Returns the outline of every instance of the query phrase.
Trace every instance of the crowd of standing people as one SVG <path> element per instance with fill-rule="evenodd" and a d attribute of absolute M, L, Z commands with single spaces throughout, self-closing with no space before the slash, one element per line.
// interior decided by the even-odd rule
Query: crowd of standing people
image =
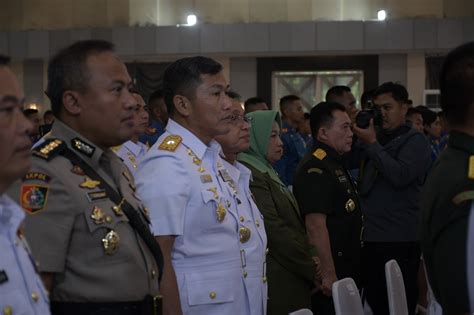
<path fill-rule="evenodd" d="M 389 314 L 384 264 L 395 258 L 403 274 L 409 315 L 429 307 L 419 289 L 427 280 L 434 314 L 468 314 L 474 311 L 474 43 L 465 44 L 448 54 L 441 73 L 441 113 L 437 113 L 424 106 L 413 107 L 405 86 L 388 81 L 363 96 L 361 109 L 348 86 L 334 86 L 327 91 L 326 100 L 316 105 L 305 115 L 302 99 L 294 94 L 281 97 L 278 112 L 257 96 L 242 102 L 237 92 L 231 90 L 218 61 L 202 56 L 182 58 L 172 63 L 164 72 L 162 88 L 145 101 L 134 85 L 125 65 L 107 41 L 91 40 L 73 43 L 56 54 L 49 62 L 47 91 L 52 111 L 45 113 L 41 126 L 37 109 L 23 109 L 24 96 L 4 56 L 0 58 L 0 165 L 0 310 L 4 315 L 19 314 L 117 315 L 128 314 L 253 314 L 287 314 L 302 309 L 311 309 L 316 315 L 335 314 L 331 288 L 336 281 L 348 277 L 355 280 L 367 309 L 375 315 Z"/>

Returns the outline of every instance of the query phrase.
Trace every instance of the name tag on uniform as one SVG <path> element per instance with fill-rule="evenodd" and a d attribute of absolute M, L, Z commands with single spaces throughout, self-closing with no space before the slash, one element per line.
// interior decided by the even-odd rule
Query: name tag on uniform
<path fill-rule="evenodd" d="M 343 175 L 344 176 L 339 176 L 338 178 L 341 183 L 343 183 L 347 182 L 347 177 Z"/>
<path fill-rule="evenodd" d="M 101 190 L 99 191 L 89 192 L 86 194 L 89 201 L 92 202 L 98 200 L 105 199 L 107 198 L 107 194 L 106 194 L 105 190 Z"/>

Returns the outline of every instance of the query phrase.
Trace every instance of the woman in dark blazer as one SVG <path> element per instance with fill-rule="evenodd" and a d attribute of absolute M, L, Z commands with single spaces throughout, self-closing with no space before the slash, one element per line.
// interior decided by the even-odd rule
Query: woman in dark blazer
<path fill-rule="evenodd" d="M 280 314 L 284 315 L 302 308 L 310 308 L 311 303 L 310 296 L 315 281 L 316 269 L 312 256 L 303 221 L 300 215 L 296 201 L 292 194 L 282 182 L 271 165 L 280 159 L 283 153 L 283 147 L 280 137 L 281 120 L 278 111 L 257 111 L 249 114 L 251 121 L 251 134 L 249 150 L 239 155 L 238 159 L 251 170 L 253 179 L 250 184 L 250 188 L 255 198 L 256 203 L 263 216 L 268 242 L 267 268 L 268 288 L 268 315 Z"/>

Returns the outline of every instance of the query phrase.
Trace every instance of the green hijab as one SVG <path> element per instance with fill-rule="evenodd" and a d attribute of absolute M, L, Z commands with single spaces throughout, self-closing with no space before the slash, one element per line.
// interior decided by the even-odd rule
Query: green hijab
<path fill-rule="evenodd" d="M 274 121 L 276 121 L 281 129 L 281 120 L 280 115 L 277 111 L 269 110 L 262 110 L 248 113 L 248 115 L 251 119 L 250 140 L 250 146 L 248 150 L 238 155 L 238 160 L 246 163 L 263 173 L 268 173 L 272 179 L 284 186 L 276 172 L 266 158 L 271 133 Z"/>

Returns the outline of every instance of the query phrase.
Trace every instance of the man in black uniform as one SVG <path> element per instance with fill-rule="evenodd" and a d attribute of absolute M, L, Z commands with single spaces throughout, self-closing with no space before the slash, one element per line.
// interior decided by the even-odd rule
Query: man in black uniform
<path fill-rule="evenodd" d="M 309 239 L 315 247 L 320 260 L 322 277 L 321 290 L 313 296 L 313 310 L 318 314 L 335 314 L 331 296 L 332 284 L 339 279 L 351 276 L 357 283 L 359 279 L 360 255 L 360 237 L 362 222 L 362 218 L 355 188 L 348 173 L 342 163 L 342 156 L 351 149 L 352 140 L 351 121 L 343 105 L 329 102 L 322 102 L 314 107 L 311 111 L 310 118 L 311 129 L 314 141 L 314 146 L 305 156 L 299 166 L 295 176 L 294 187 L 294 193 L 305 222 Z"/>
<path fill-rule="evenodd" d="M 474 310 L 474 156 L 474 41 L 457 48 L 446 57 L 442 70 L 440 79 L 441 97 L 441 105 L 451 129 L 447 149 L 442 152 L 436 162 L 428 178 L 422 193 L 421 206 L 422 212 L 421 243 L 429 281 L 437 301 L 441 304 L 444 314 L 452 315 L 457 314 L 472 314 Z"/>

